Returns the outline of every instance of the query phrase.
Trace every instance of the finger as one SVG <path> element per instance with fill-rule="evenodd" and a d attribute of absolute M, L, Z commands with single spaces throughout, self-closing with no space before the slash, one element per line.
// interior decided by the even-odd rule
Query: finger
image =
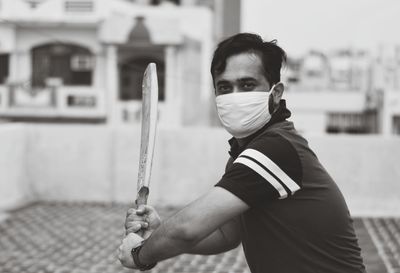
<path fill-rule="evenodd" d="M 144 228 L 131 227 L 126 229 L 126 233 L 125 234 L 127 235 L 131 233 L 135 233 L 141 236 L 146 229 Z"/>
<path fill-rule="evenodd" d="M 136 233 L 132 233 L 128 234 L 125 238 L 127 240 L 128 244 L 129 245 L 135 244 L 134 245 L 141 243 L 143 240 L 143 238 L 139 235 Z"/>
<path fill-rule="evenodd" d="M 129 214 L 126 216 L 126 220 L 128 221 L 143 220 L 145 217 L 145 215 L 140 215 L 136 214 L 136 210 L 135 209 L 135 213 L 131 214 Z"/>
<path fill-rule="evenodd" d="M 131 229 L 127 229 L 126 231 L 126 235 L 133 233 L 138 234 L 140 236 L 142 236 L 143 231 L 142 229 L 138 229 L 138 230 L 130 228 Z"/>
<path fill-rule="evenodd" d="M 130 228 L 134 227 L 146 229 L 149 227 L 149 223 L 144 221 L 132 221 L 134 222 L 130 222 L 126 223 L 126 228 Z"/>
<path fill-rule="evenodd" d="M 136 215 L 139 215 L 150 214 L 154 212 L 155 212 L 154 208 L 148 205 L 140 205 L 136 211 Z"/>
<path fill-rule="evenodd" d="M 131 216 L 127 217 L 126 216 L 125 223 L 136 222 L 145 222 L 146 220 L 146 216 L 130 215 Z"/>
<path fill-rule="evenodd" d="M 128 230 L 134 230 L 134 232 L 135 232 L 141 229 L 141 224 L 136 222 L 134 223 L 126 223 L 125 225 L 125 229 Z"/>
<path fill-rule="evenodd" d="M 146 229 L 150 226 L 149 225 L 147 222 L 141 221 L 136 221 L 132 222 L 127 222 L 125 225 L 125 229 L 134 229 L 136 233 L 136 231 L 142 229 Z"/>
<path fill-rule="evenodd" d="M 131 214 L 136 214 L 136 209 L 134 208 L 129 208 L 127 211 L 127 216 Z"/>
<path fill-rule="evenodd" d="M 140 215 L 141 216 L 145 214 L 146 212 L 146 205 L 139 205 L 139 206 L 136 211 L 136 215 Z"/>

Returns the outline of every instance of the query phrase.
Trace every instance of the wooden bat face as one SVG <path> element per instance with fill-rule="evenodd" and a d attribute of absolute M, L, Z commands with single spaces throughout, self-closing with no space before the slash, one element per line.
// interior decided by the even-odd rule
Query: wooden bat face
<path fill-rule="evenodd" d="M 137 205 L 146 204 L 149 192 L 149 188 L 151 171 L 156 132 L 157 116 L 158 92 L 158 87 L 156 67 L 155 63 L 150 63 L 147 67 L 144 73 L 142 88 L 142 109 L 141 132 L 141 137 L 140 154 L 137 187 L 137 191 L 138 193 L 136 201 Z"/>

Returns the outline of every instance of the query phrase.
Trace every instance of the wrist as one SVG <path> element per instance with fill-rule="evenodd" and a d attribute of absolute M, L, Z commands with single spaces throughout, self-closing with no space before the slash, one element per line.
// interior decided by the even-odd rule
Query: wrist
<path fill-rule="evenodd" d="M 155 267 L 157 264 L 156 262 L 151 264 L 145 264 L 140 261 L 139 256 L 141 250 L 143 246 L 144 241 L 137 247 L 132 249 L 131 252 L 132 257 L 136 266 L 137 266 L 139 270 L 144 271 L 149 270 Z"/>

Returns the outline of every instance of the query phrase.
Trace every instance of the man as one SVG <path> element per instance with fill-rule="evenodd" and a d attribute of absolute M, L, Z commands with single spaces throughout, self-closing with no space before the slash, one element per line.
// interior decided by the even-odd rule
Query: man
<path fill-rule="evenodd" d="M 308 146 L 307 141 L 296 132 L 292 123 L 286 120 L 291 114 L 281 98 L 285 87 L 280 81 L 280 71 L 287 54 L 274 42 L 264 42 L 258 35 L 243 33 L 231 37 L 219 44 L 211 64 L 211 69 L 215 90 L 217 111 L 222 124 L 233 137 L 229 142 L 231 146 L 230 156 L 224 176 L 210 191 L 165 221 L 161 221 L 154 209 L 148 206 L 128 210 L 126 222 L 127 236 L 120 247 L 120 259 L 123 265 L 143 270 L 151 268 L 159 261 L 184 253 L 203 254 L 215 254 L 235 248 L 241 243 L 251 272 L 294 273 L 326 272 L 348 273 L 365 272 L 351 218 L 342 195 L 336 185 Z"/>

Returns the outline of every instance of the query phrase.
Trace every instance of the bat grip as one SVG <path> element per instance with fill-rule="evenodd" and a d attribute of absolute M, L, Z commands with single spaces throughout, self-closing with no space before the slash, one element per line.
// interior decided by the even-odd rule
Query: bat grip
<path fill-rule="evenodd" d="M 141 205 L 145 205 L 147 204 L 147 200 L 149 192 L 149 188 L 144 186 L 139 191 L 137 195 L 137 198 L 135 202 L 136 204 L 136 208 L 137 208 Z M 137 233 L 138 235 L 143 236 L 144 232 L 143 230 L 139 230 Z"/>
<path fill-rule="evenodd" d="M 136 202 L 135 201 L 137 207 L 139 207 L 141 205 L 145 205 L 147 204 L 147 200 L 149 192 L 149 188 L 145 186 L 139 190 L 137 197 Z"/>

